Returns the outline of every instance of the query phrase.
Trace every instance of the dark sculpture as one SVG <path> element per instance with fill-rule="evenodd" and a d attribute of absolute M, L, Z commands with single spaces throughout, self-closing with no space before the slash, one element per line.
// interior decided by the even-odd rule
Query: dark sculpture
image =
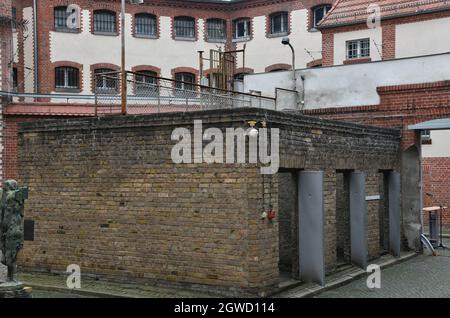
<path fill-rule="evenodd" d="M 16 267 L 16 263 L 18 252 L 22 249 L 24 240 L 24 228 L 23 224 L 24 212 L 24 203 L 28 196 L 28 187 L 23 187 L 19 188 L 17 182 L 13 180 L 4 181 L 3 189 L 0 189 L 0 249 L 2 253 L 1 259 L 1 263 L 8 267 L 7 282 L 15 282 Z"/>

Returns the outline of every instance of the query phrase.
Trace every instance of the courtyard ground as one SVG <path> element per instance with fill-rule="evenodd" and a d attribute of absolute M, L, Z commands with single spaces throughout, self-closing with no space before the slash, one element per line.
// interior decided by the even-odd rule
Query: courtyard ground
<path fill-rule="evenodd" d="M 367 276 L 354 281 L 346 285 L 320 294 L 315 297 L 322 298 L 450 298 L 450 253 L 446 253 L 447 257 L 443 255 L 435 257 L 423 255 L 413 258 L 408 261 L 390 267 L 381 271 L 381 289 L 369 289 L 366 284 Z"/>

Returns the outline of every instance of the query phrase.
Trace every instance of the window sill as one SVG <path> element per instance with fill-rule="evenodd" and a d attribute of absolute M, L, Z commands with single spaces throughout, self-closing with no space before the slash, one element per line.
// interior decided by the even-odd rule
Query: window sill
<path fill-rule="evenodd" d="M 145 39 L 157 39 L 157 36 L 156 35 L 152 35 L 138 34 L 134 34 L 135 39 L 136 38 Z"/>
<path fill-rule="evenodd" d="M 94 91 L 94 94 L 109 95 L 115 95 L 119 94 L 119 91 L 115 90 L 98 90 Z"/>
<path fill-rule="evenodd" d="M 116 32 L 102 32 L 94 31 L 93 33 L 94 35 L 107 36 L 117 36 L 120 35 Z"/>
<path fill-rule="evenodd" d="M 77 88 L 55 88 L 55 92 L 66 93 L 80 93 L 81 91 L 81 89 Z"/>
<path fill-rule="evenodd" d="M 309 32 L 315 33 L 316 32 L 320 32 L 320 30 L 316 27 L 311 27 L 309 30 Z"/>
<path fill-rule="evenodd" d="M 226 39 L 206 39 L 206 42 L 211 43 L 218 43 L 222 44 L 226 43 Z"/>
<path fill-rule="evenodd" d="M 343 63 L 345 65 L 357 64 L 364 63 L 368 63 L 372 61 L 370 57 L 366 57 L 368 58 L 357 58 L 344 60 Z"/>
<path fill-rule="evenodd" d="M 267 34 L 267 38 L 275 38 L 287 36 L 290 34 L 287 32 L 283 32 L 281 33 L 271 33 Z"/>
<path fill-rule="evenodd" d="M 54 32 L 67 33 L 80 33 L 81 31 L 80 29 L 76 29 L 64 28 L 57 28 L 53 30 Z"/>
<path fill-rule="evenodd" d="M 232 40 L 233 43 L 246 42 L 251 40 L 251 37 L 243 37 L 241 38 L 236 38 Z"/>
<path fill-rule="evenodd" d="M 181 41 L 195 42 L 196 40 L 196 38 L 192 38 L 178 37 L 174 37 L 174 40 Z"/>

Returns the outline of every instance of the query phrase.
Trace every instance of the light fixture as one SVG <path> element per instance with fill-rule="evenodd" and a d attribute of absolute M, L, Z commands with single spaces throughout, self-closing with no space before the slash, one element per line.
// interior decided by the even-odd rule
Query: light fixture
<path fill-rule="evenodd" d="M 251 120 L 253 121 L 248 121 L 250 128 L 247 133 L 249 137 L 254 138 L 258 137 L 259 133 L 259 132 L 256 128 L 257 121 Z"/>

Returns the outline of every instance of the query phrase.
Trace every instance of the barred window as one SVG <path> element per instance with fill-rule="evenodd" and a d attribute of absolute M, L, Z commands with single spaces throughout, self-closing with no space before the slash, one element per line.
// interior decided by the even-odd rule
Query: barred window
<path fill-rule="evenodd" d="M 175 76 L 175 80 L 178 82 L 175 82 L 175 86 L 177 89 L 184 90 L 194 90 L 194 85 L 189 84 L 191 83 L 194 84 L 195 82 L 195 75 L 191 73 L 182 72 L 180 73 L 176 73 Z"/>
<path fill-rule="evenodd" d="M 119 77 L 118 73 L 115 73 L 113 69 L 100 68 L 102 69 L 97 69 L 94 71 L 95 79 L 95 84 L 96 92 L 101 92 L 105 93 L 106 92 L 113 93 L 118 91 L 119 85 Z"/>
<path fill-rule="evenodd" d="M 348 41 L 346 42 L 347 58 L 348 59 L 362 58 L 366 57 L 370 57 L 370 40 L 371 39 L 368 38 L 364 39 L 354 40 Z"/>
<path fill-rule="evenodd" d="M 55 30 L 67 30 L 68 28 L 67 21 L 70 15 L 71 14 L 67 12 L 67 7 L 65 6 L 54 7 L 54 26 Z"/>
<path fill-rule="evenodd" d="M 271 15 L 271 34 L 278 34 L 283 33 L 283 34 L 288 32 L 288 13 L 286 12 L 279 12 Z"/>
<path fill-rule="evenodd" d="M 55 88 L 72 89 L 78 89 L 79 87 L 79 71 L 77 68 L 69 67 L 59 67 L 55 68 Z"/>
<path fill-rule="evenodd" d="M 116 23 L 116 16 L 115 12 L 104 10 L 96 10 L 98 11 L 94 11 L 94 32 L 107 33 L 116 33 L 117 28 Z"/>
<path fill-rule="evenodd" d="M 314 29 L 320 23 L 332 7 L 331 5 L 320 5 L 322 6 L 315 7 L 313 10 L 314 14 L 312 15 L 314 16 L 313 25 Z"/>
<path fill-rule="evenodd" d="M 137 73 L 139 74 L 135 74 L 135 80 L 136 84 L 135 88 L 136 90 L 136 94 L 147 95 L 145 94 L 150 94 L 157 91 L 157 73 L 152 71 L 141 71 Z"/>
<path fill-rule="evenodd" d="M 208 39 L 211 40 L 225 40 L 226 38 L 226 21 L 221 19 L 210 19 L 208 20 L 207 21 L 207 31 Z"/>
<path fill-rule="evenodd" d="M 174 19 L 175 37 L 182 38 L 195 38 L 195 19 L 191 17 L 177 17 Z"/>
<path fill-rule="evenodd" d="M 137 35 L 147 36 L 152 37 L 156 36 L 157 32 L 157 20 L 156 16 L 150 14 L 144 13 L 140 13 L 135 15 L 135 31 Z"/>
<path fill-rule="evenodd" d="M 242 18 L 234 21 L 234 38 L 237 39 L 242 39 L 249 38 L 251 34 L 251 23 L 249 18 Z"/>

